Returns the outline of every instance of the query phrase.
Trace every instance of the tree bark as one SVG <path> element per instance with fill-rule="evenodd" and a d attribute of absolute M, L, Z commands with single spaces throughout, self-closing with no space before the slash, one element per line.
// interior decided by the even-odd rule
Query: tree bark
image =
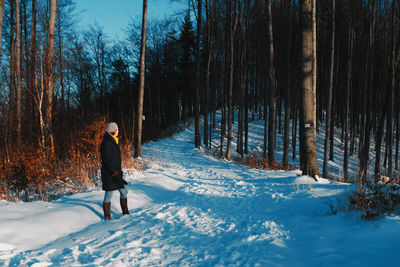
<path fill-rule="evenodd" d="M 396 114 L 396 136 L 395 134 L 396 138 L 395 153 L 395 170 L 398 170 L 399 168 L 398 159 L 399 161 L 399 141 L 400 137 L 399 126 L 399 111 L 397 111 Z"/>
<path fill-rule="evenodd" d="M 359 159 L 360 157 L 359 171 L 360 183 L 365 184 L 367 180 L 368 165 L 369 155 L 370 137 L 372 125 L 371 116 L 372 105 L 371 96 L 373 82 L 374 76 L 374 71 L 373 67 L 374 63 L 374 53 L 372 52 L 374 45 L 374 28 L 375 6 L 375 0 L 371 0 L 369 3 L 369 18 L 370 16 L 369 25 L 369 31 L 367 51 L 367 62 L 365 70 L 366 75 L 365 90 L 365 104 L 366 104 L 365 108 L 366 116 L 365 120 L 364 141 L 361 145 Z"/>
<path fill-rule="evenodd" d="M 0 48 L 1 48 L 2 32 L 3 25 L 4 11 L 5 4 L 5 0 L 0 0 Z M 1 49 L 0 50 L 0 60 L 1 58 L 1 54 L 2 56 Z"/>
<path fill-rule="evenodd" d="M 227 145 L 226 158 L 229 162 L 231 159 L 231 150 L 232 136 L 232 132 L 233 114 L 234 116 L 233 107 L 233 85 L 234 63 L 234 40 L 233 35 L 235 31 L 236 27 L 237 20 L 236 16 L 237 0 L 234 0 L 234 20 L 232 23 L 231 12 L 231 6 L 230 1 L 227 1 L 227 14 L 228 24 L 229 30 L 228 28 L 229 42 L 229 51 L 228 62 L 229 66 L 228 81 L 228 96 L 227 100 L 228 104 L 228 128 Z"/>
<path fill-rule="evenodd" d="M 287 44 L 288 46 L 287 51 L 288 55 L 287 64 L 287 81 L 285 93 L 285 111 L 284 134 L 284 144 L 283 163 L 282 161 L 283 166 L 288 166 L 289 148 L 289 139 L 290 113 L 291 115 L 290 106 L 290 91 L 292 85 L 291 82 L 291 53 L 292 31 L 292 0 L 289 0 L 288 15 L 288 40 Z M 293 121 L 294 123 L 294 118 Z"/>
<path fill-rule="evenodd" d="M 48 34 L 47 38 L 46 57 L 46 77 L 45 82 L 46 80 L 45 91 L 46 101 L 45 118 L 46 118 L 45 122 L 45 126 L 46 136 L 49 141 L 51 152 L 54 153 L 54 139 L 52 125 L 53 101 L 54 74 L 53 64 L 54 52 L 54 43 L 55 25 L 55 21 L 57 10 L 57 0 L 50 0 L 50 10 Z"/>
<path fill-rule="evenodd" d="M 61 17 L 59 14 L 57 19 L 58 25 L 58 40 L 59 52 L 58 56 L 59 58 L 59 67 L 58 65 L 60 78 L 61 96 L 61 116 L 64 112 L 65 108 L 65 95 L 64 76 L 63 51 L 61 27 L 62 27 L 61 22 Z M 65 120 L 61 119 L 62 122 L 65 122 L 63 121 Z"/>
<path fill-rule="evenodd" d="M 20 147 L 21 143 L 21 130 L 22 108 L 22 87 L 21 64 L 21 30 L 20 13 L 20 9 L 19 0 L 15 0 L 15 4 L 16 26 L 16 65 L 15 63 L 16 69 L 17 80 L 16 93 L 16 106 L 17 128 L 17 142 L 18 148 Z"/>
<path fill-rule="evenodd" d="M 316 12 L 316 0 L 311 0 L 312 2 L 312 28 L 313 26 L 312 32 L 313 32 L 312 36 L 313 42 L 312 46 L 313 54 L 312 58 L 313 56 L 312 83 L 313 96 L 314 116 L 314 123 L 316 131 L 318 131 L 318 123 L 316 113 L 317 115 L 317 100 L 316 102 L 317 94 L 317 33 Z"/>
<path fill-rule="evenodd" d="M 350 109 L 350 100 L 351 78 L 351 65 L 352 65 L 351 61 L 351 56 L 350 54 L 348 61 L 348 73 L 346 95 L 345 115 L 344 128 L 344 157 L 343 168 L 344 180 L 347 181 L 349 177 L 348 173 L 348 169 L 349 147 L 349 131 Z M 352 49 L 352 44 L 350 44 L 350 49 Z M 352 43 L 352 40 L 350 40 L 350 43 Z"/>
<path fill-rule="evenodd" d="M 16 88 L 15 79 L 15 1 L 11 0 L 10 3 L 10 59 L 10 78 L 9 107 L 8 126 L 10 134 L 8 142 L 12 144 L 13 142 L 15 130 L 14 132 L 14 124 L 16 108 L 15 103 L 15 86 Z"/>
<path fill-rule="evenodd" d="M 349 12 L 348 16 L 349 18 L 348 40 L 349 44 L 348 49 L 347 75 L 346 101 L 345 112 L 344 131 L 345 137 L 344 156 L 343 169 L 344 179 L 346 182 L 349 178 L 348 169 L 349 147 L 349 131 L 350 109 L 350 93 L 352 86 L 352 66 L 353 44 L 353 32 L 352 13 L 351 3 L 349 3 Z"/>
<path fill-rule="evenodd" d="M 206 147 L 208 146 L 208 138 L 209 130 L 208 132 L 209 124 L 208 118 L 209 108 L 209 98 L 210 76 L 210 72 L 212 53 L 212 34 L 213 6 L 213 2 L 214 1 L 210 0 L 208 4 L 208 0 L 206 0 L 206 4 L 207 26 L 207 63 L 206 72 L 205 91 L 204 96 L 205 94 L 204 111 L 204 137 L 203 142 Z"/>
<path fill-rule="evenodd" d="M 200 76 L 200 59 L 201 61 L 200 52 L 201 52 L 200 48 L 202 20 L 202 0 L 197 0 L 198 6 L 197 26 L 196 47 L 196 74 L 195 99 L 194 103 L 195 123 L 195 147 L 199 149 L 201 145 L 200 128 Z"/>
<path fill-rule="evenodd" d="M 380 115 L 379 120 L 379 125 L 377 129 L 375 141 L 375 165 L 374 174 L 376 178 L 380 173 L 381 152 L 382 144 L 382 136 L 383 136 L 385 120 L 387 116 L 386 112 L 387 112 L 388 107 L 390 99 L 388 98 L 390 98 L 389 93 L 386 97 L 386 100 L 384 104 L 383 109 Z"/>
<path fill-rule="evenodd" d="M 313 94 L 312 79 L 313 62 L 312 35 L 312 0 L 300 0 L 300 6 L 301 8 L 300 13 L 301 25 L 302 29 L 301 34 L 302 39 L 301 58 L 301 69 L 300 69 L 302 80 L 301 84 L 302 100 L 300 118 L 300 163 L 303 174 L 313 177 L 319 176 L 319 172 L 317 158 L 315 131 L 314 118 L 314 107 L 313 103 L 315 95 Z"/>
<path fill-rule="evenodd" d="M 141 152 L 142 132 L 143 110 L 144 86 L 145 88 L 145 59 L 146 43 L 147 21 L 147 0 L 143 0 L 143 9 L 142 22 L 141 45 L 140 55 L 139 70 L 139 89 L 138 104 L 137 121 L 136 119 L 137 125 L 137 130 L 136 145 L 134 153 L 134 157 L 141 157 Z"/>
<path fill-rule="evenodd" d="M 334 136 L 330 136 L 331 128 L 332 101 L 333 83 L 334 72 L 335 50 L 335 27 L 336 1 L 332 0 L 332 17 L 331 50 L 331 60 L 330 65 L 329 80 L 328 99 L 326 109 L 327 107 L 326 128 L 326 134 L 324 144 L 324 154 L 323 173 L 323 177 L 327 178 L 329 174 L 328 171 L 328 167 L 329 145 L 329 140 Z"/>
<path fill-rule="evenodd" d="M 277 92 L 275 76 L 274 51 L 273 24 L 272 16 L 271 5 L 271 0 L 266 0 L 267 28 L 267 51 L 269 60 L 267 68 L 269 76 L 268 97 L 269 102 L 268 135 L 268 159 L 269 163 L 273 163 L 275 160 L 275 146 L 276 124 L 276 90 Z M 264 119 L 267 120 L 266 116 Z"/>
<path fill-rule="evenodd" d="M 392 26 L 391 41 L 392 49 L 391 54 L 392 52 L 391 59 L 391 69 L 390 92 L 390 96 L 389 107 L 387 127 L 388 137 L 388 175 L 391 179 L 393 175 L 392 155 L 393 145 L 393 122 L 394 104 L 395 94 L 396 72 L 395 62 L 396 58 L 396 43 L 395 28 L 396 24 L 395 15 L 396 10 L 395 9 L 395 0 L 392 3 Z"/>

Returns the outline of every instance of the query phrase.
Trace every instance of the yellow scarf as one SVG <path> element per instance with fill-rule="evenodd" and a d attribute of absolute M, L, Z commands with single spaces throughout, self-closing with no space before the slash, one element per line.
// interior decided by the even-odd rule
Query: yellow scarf
<path fill-rule="evenodd" d="M 113 135 L 112 133 L 108 132 L 108 134 L 110 134 L 113 138 L 115 141 L 117 145 L 119 141 L 118 137 Z"/>

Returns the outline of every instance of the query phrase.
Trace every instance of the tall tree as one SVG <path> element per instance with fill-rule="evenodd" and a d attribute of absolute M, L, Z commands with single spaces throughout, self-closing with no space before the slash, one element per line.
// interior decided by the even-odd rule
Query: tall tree
<path fill-rule="evenodd" d="M 46 117 L 45 128 L 46 136 L 50 143 L 50 147 L 53 154 L 54 152 L 54 137 L 52 129 L 53 101 L 54 79 L 54 71 L 53 67 L 54 49 L 55 24 L 55 22 L 57 11 L 57 0 L 50 0 L 50 13 L 48 25 L 47 41 L 46 54 L 46 76 L 45 95 L 46 100 L 45 119 Z"/>
<path fill-rule="evenodd" d="M 334 70 L 335 52 L 335 31 L 336 33 L 335 25 L 336 25 L 335 21 L 336 15 L 335 17 L 336 11 L 336 0 L 332 0 L 332 19 L 331 24 L 332 22 L 331 35 L 331 52 L 329 78 L 329 83 L 328 96 L 326 108 L 327 108 L 326 123 L 326 131 L 324 145 L 324 154 L 323 173 L 323 177 L 328 177 L 328 168 L 329 140 L 334 136 L 330 136 L 331 128 L 332 103 L 332 98 Z"/>
<path fill-rule="evenodd" d="M 230 1 L 226 1 L 227 9 L 228 28 L 229 27 L 228 33 L 229 37 L 228 41 L 229 45 L 229 50 L 227 51 L 228 55 L 228 62 L 229 66 L 228 75 L 228 95 L 227 99 L 228 107 L 228 119 L 227 123 L 228 127 L 227 146 L 226 158 L 228 161 L 231 160 L 231 154 L 232 132 L 232 126 L 234 113 L 233 108 L 233 86 L 234 64 L 234 34 L 236 30 L 237 20 L 237 0 L 234 0 L 234 19 L 232 22 L 231 5 Z"/>
<path fill-rule="evenodd" d="M 4 10 L 5 4 L 5 0 L 0 0 L 0 49 L 1 47 L 2 33 L 3 26 Z M 1 57 L 1 49 L 0 50 L 0 59 Z"/>
<path fill-rule="evenodd" d="M 204 102 L 204 142 L 203 142 L 206 147 L 208 146 L 208 136 L 209 122 L 208 118 L 209 106 L 209 99 L 210 77 L 210 73 L 212 53 L 212 36 L 213 8 L 213 0 L 206 0 L 206 6 L 205 4 L 206 9 L 207 25 L 206 29 L 207 33 L 207 58 L 205 83 Z M 211 141 L 210 144 L 211 146 Z"/>
<path fill-rule="evenodd" d="M 145 61 L 146 43 L 147 21 L 147 0 L 143 0 L 143 9 L 142 22 L 141 45 L 140 53 L 139 74 L 139 90 L 138 105 L 137 120 L 136 118 L 137 126 L 137 132 L 136 145 L 134 155 L 136 157 L 141 157 L 141 152 L 142 132 L 143 110 L 144 87 L 145 85 Z"/>
<path fill-rule="evenodd" d="M 267 55 L 269 60 L 267 65 L 268 75 L 268 85 L 269 83 L 268 90 L 269 109 L 268 128 L 268 161 L 271 163 L 275 161 L 275 146 L 276 124 L 276 90 L 277 90 L 275 78 L 274 40 L 273 35 L 273 23 L 271 7 L 271 0 L 266 0 L 266 4 L 267 24 Z M 265 157 L 265 151 L 264 153 L 264 159 Z M 266 116 L 264 119 L 267 120 Z"/>
<path fill-rule="evenodd" d="M 292 85 L 291 72 L 292 48 L 291 50 L 292 36 L 292 18 L 293 2 L 292 0 L 288 0 L 286 4 L 287 15 L 288 19 L 288 30 L 287 53 L 287 80 L 285 94 L 285 111 L 284 134 L 284 144 L 283 163 L 282 161 L 283 166 L 288 166 L 289 150 L 289 131 L 291 111 L 290 108 L 290 91 Z"/>
<path fill-rule="evenodd" d="M 361 131 L 364 131 L 363 138 L 364 142 L 361 143 L 359 155 L 360 161 L 359 167 L 359 171 L 360 183 L 362 184 L 366 183 L 367 172 L 368 170 L 369 153 L 370 141 L 370 137 L 372 125 L 371 117 L 372 103 L 372 89 L 374 77 L 374 54 L 373 50 L 375 43 L 375 29 L 374 25 L 375 15 L 375 0 L 371 0 L 368 2 L 369 22 L 368 20 L 369 25 L 368 34 L 366 34 L 367 44 L 367 63 L 365 67 L 365 75 L 367 78 L 365 79 L 364 98 L 365 122 L 365 129 L 361 129 Z"/>
<path fill-rule="evenodd" d="M 312 81 L 313 98 L 314 114 L 314 123 L 316 130 L 318 130 L 317 111 L 317 81 L 317 30 L 316 9 L 316 0 L 311 0 L 312 2 L 312 37 L 313 41 L 312 48 L 313 52 L 312 56 L 313 60 Z"/>
<path fill-rule="evenodd" d="M 347 81 L 345 103 L 345 109 L 344 132 L 345 136 L 344 159 L 343 168 L 344 178 L 346 182 L 349 177 L 348 171 L 349 145 L 348 146 L 349 140 L 349 131 L 350 109 L 350 93 L 352 85 L 352 68 L 353 46 L 353 32 L 352 11 L 351 2 L 349 3 L 348 20 L 349 18 L 348 25 L 348 50 L 347 73 Z"/>
<path fill-rule="evenodd" d="M 197 17 L 197 25 L 196 48 L 196 76 L 195 99 L 194 103 L 195 119 L 195 146 L 196 148 L 200 148 L 201 144 L 200 129 L 200 59 L 201 61 L 200 52 L 201 52 L 200 47 L 201 38 L 202 16 L 202 0 L 198 0 L 197 3 L 197 8 L 198 12 Z"/>
<path fill-rule="evenodd" d="M 388 176 L 392 179 L 393 171 L 392 160 L 393 138 L 393 131 L 394 133 L 393 126 L 394 122 L 393 121 L 394 106 L 395 96 L 396 72 L 395 62 L 396 60 L 396 29 L 395 31 L 396 24 L 395 15 L 396 11 L 395 6 L 395 1 L 392 1 L 392 14 L 391 37 L 391 59 L 390 63 L 391 71 L 390 76 L 391 74 L 390 85 L 390 97 L 388 117 L 387 127 L 388 137 Z"/>
<path fill-rule="evenodd" d="M 21 130 L 22 108 L 22 86 L 21 63 L 21 30 L 20 13 L 20 9 L 19 0 L 15 0 L 15 5 L 16 27 L 16 65 L 15 63 L 16 69 L 17 80 L 16 89 L 16 106 L 17 128 L 17 143 L 19 149 L 21 142 Z"/>
<path fill-rule="evenodd" d="M 9 94 L 9 106 L 8 127 L 10 135 L 9 143 L 13 143 L 14 131 L 14 123 L 16 110 L 15 101 L 15 90 L 16 86 L 15 81 L 15 62 L 16 64 L 15 55 L 15 1 L 11 0 L 10 3 L 10 57 L 9 61 L 10 63 L 10 68 L 9 73 L 10 77 Z"/>
<path fill-rule="evenodd" d="M 300 159 L 301 169 L 305 175 L 308 175 L 312 177 L 319 176 L 319 172 L 317 159 L 316 142 L 316 132 L 314 123 L 314 114 L 313 97 L 315 97 L 313 93 L 312 82 L 313 59 L 312 55 L 313 53 L 312 44 L 312 0 L 301 0 L 300 3 L 301 38 L 301 65 L 300 69 L 301 77 L 301 91 L 302 95 L 301 99 L 300 128 Z"/>

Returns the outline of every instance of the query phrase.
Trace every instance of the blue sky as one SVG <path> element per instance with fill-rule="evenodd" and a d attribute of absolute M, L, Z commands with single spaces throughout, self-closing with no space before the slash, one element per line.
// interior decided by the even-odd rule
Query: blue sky
<path fill-rule="evenodd" d="M 77 12 L 80 13 L 80 21 L 78 25 L 83 28 L 88 25 L 96 23 L 103 27 L 104 31 L 110 38 L 114 38 L 116 39 L 125 37 L 123 29 L 127 27 L 131 18 L 141 19 L 143 0 L 76 0 Z M 180 0 L 180 2 L 168 0 L 148 0 L 148 19 L 157 18 L 163 18 L 170 15 L 179 9 L 185 8 L 188 4 L 182 3 L 187 1 Z"/>

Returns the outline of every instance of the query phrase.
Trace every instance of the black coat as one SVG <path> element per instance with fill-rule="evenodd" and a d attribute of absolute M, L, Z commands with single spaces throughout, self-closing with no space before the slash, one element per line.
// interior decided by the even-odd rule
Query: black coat
<path fill-rule="evenodd" d="M 121 160 L 121 156 L 120 149 L 118 145 L 114 139 L 109 133 L 105 133 L 101 145 L 100 150 L 102 162 L 101 172 L 102 180 L 102 189 L 106 191 L 113 191 L 124 187 L 124 180 L 122 179 Z M 111 175 L 115 172 L 119 173 L 114 176 Z"/>

